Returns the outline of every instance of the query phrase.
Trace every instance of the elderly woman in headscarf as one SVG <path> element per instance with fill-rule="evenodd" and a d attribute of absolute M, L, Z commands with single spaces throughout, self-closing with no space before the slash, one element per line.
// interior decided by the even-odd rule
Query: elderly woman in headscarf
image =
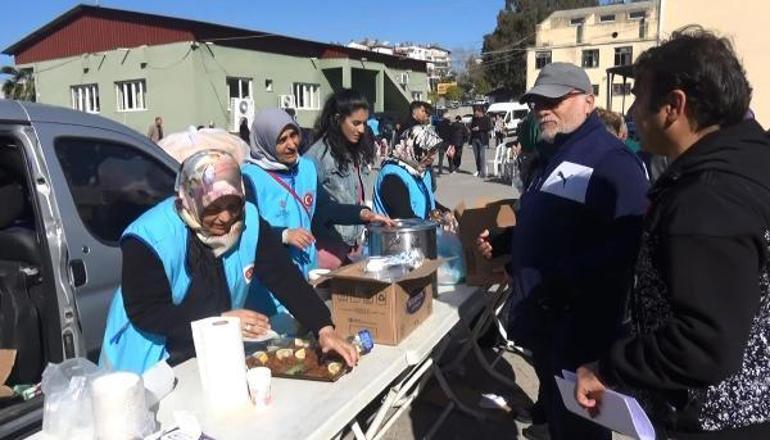
<path fill-rule="evenodd" d="M 271 328 L 268 317 L 244 307 L 250 285 L 258 281 L 273 292 L 304 326 L 315 333 L 324 351 L 337 351 L 352 367 L 357 361 L 356 350 L 334 331 L 328 309 L 294 266 L 279 237 L 259 215 L 257 207 L 245 200 L 239 165 L 231 155 L 219 150 L 201 150 L 184 160 L 177 177 L 176 194 L 147 211 L 127 227 L 120 240 L 122 255 L 122 281 L 112 302 L 107 321 L 100 363 L 113 369 L 142 373 L 163 359 L 173 366 L 195 356 L 190 322 L 215 315 L 239 317 L 244 338 L 258 337 Z"/>
<path fill-rule="evenodd" d="M 261 216 L 282 236 L 282 241 L 288 248 L 294 263 L 306 277 L 309 271 L 316 267 L 317 261 L 315 238 L 311 231 L 314 223 L 326 224 L 359 224 L 371 222 L 390 222 L 389 218 L 373 213 L 367 206 L 342 204 L 333 201 L 323 187 L 318 185 L 317 171 L 313 162 L 300 156 L 301 130 L 293 118 L 282 109 L 273 108 L 260 111 L 255 116 L 251 132 L 251 156 L 242 167 L 247 199 L 257 205 Z M 285 307 L 272 295 L 252 295 L 252 299 L 262 301 L 252 307 L 269 315 L 285 312 Z M 261 283 L 257 283 L 252 289 L 271 290 Z M 262 302 L 266 298 L 272 298 L 271 302 Z"/>
<path fill-rule="evenodd" d="M 395 219 L 419 218 L 425 220 L 429 219 L 436 211 L 449 212 L 446 208 L 436 202 L 435 195 L 435 185 L 430 169 L 442 141 L 431 125 L 416 125 L 403 133 L 400 141 L 393 149 L 390 156 L 384 160 L 379 174 L 375 182 L 373 199 L 375 211 Z"/>

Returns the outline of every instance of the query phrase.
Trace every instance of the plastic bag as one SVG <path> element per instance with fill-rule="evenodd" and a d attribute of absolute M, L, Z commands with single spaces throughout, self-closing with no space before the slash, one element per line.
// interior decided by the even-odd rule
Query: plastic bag
<path fill-rule="evenodd" d="M 44 433 L 55 438 L 76 440 L 85 439 L 92 440 L 95 436 L 91 399 L 89 392 L 89 383 L 94 379 L 106 373 L 89 360 L 82 358 L 68 359 L 60 364 L 49 364 L 43 372 L 41 387 L 45 397 L 43 421 L 43 429 Z"/>
<path fill-rule="evenodd" d="M 437 234 L 437 247 L 439 257 L 445 260 L 438 269 L 437 276 L 439 285 L 454 285 L 459 283 L 465 278 L 466 272 L 466 267 L 464 259 L 462 245 L 458 236 L 454 233 L 442 229 L 438 229 Z"/>

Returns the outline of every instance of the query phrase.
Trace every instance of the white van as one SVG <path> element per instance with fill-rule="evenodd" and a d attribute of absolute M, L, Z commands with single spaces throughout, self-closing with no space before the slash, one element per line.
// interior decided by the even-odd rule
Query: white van
<path fill-rule="evenodd" d="M 487 110 L 487 115 L 494 120 L 495 116 L 499 115 L 503 116 L 506 129 L 506 135 L 515 135 L 518 125 L 526 116 L 530 112 L 529 107 L 525 104 L 521 104 L 517 102 L 499 102 L 491 104 Z"/>

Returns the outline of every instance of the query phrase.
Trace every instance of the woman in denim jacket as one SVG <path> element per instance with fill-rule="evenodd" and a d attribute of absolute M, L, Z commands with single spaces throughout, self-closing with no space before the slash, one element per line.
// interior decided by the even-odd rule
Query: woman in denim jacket
<path fill-rule="evenodd" d="M 363 204 L 365 200 L 364 184 L 361 175 L 361 167 L 372 160 L 373 151 L 366 148 L 364 139 L 370 110 L 369 103 L 361 94 L 351 89 L 342 89 L 328 99 L 316 124 L 316 141 L 304 155 L 316 164 L 319 183 L 323 186 L 334 201 L 344 204 Z M 363 229 L 362 225 L 326 225 L 314 226 L 313 231 L 317 241 L 319 267 L 333 269 L 349 262 L 349 256 L 360 251 Z"/>

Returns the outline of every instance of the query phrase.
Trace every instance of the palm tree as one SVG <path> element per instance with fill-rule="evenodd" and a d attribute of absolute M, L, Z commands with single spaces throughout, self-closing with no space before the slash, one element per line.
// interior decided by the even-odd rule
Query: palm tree
<path fill-rule="evenodd" d="M 0 74 L 9 76 L 2 85 L 2 91 L 7 99 L 13 99 L 29 101 L 36 101 L 36 94 L 33 73 L 32 69 L 21 69 L 11 66 L 3 66 L 0 70 Z"/>

